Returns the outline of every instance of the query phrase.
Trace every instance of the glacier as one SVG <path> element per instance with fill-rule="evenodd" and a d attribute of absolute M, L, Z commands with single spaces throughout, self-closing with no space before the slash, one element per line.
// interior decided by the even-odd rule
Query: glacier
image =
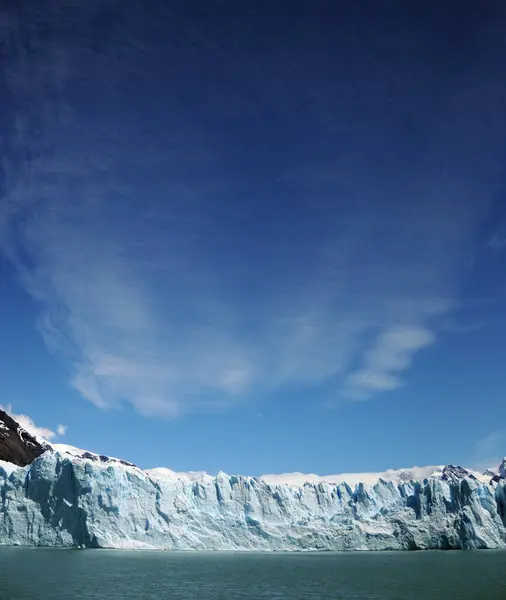
<path fill-rule="evenodd" d="M 506 458 L 496 471 L 480 476 L 462 468 L 449 465 L 423 477 L 407 480 L 405 475 L 354 484 L 319 481 L 299 484 L 274 483 L 262 478 L 230 475 L 221 472 L 214 477 L 201 472 L 189 477 L 166 469 L 143 470 L 127 462 L 55 444 L 25 467 L 0 460 L 0 544 L 97 548 L 131 548 L 193 550 L 235 550 L 308 551 L 454 549 L 506 548 Z"/>

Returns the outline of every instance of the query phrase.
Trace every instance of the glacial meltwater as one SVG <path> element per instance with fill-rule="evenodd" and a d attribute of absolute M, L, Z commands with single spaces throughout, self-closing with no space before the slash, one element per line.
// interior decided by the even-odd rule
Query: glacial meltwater
<path fill-rule="evenodd" d="M 357 552 L 353 553 L 187 553 L 158 551 L 73 550 L 2 547 L 0 551 L 0 600 L 159 600 L 163 599 L 200 600 L 417 600 L 504 600 L 506 596 L 506 580 L 504 576 L 506 551 Z"/>

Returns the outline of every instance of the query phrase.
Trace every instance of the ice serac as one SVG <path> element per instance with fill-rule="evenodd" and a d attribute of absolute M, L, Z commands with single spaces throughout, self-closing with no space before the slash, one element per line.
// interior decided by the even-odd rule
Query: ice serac
<path fill-rule="evenodd" d="M 20 466 L 24 466 L 29 464 L 36 458 L 48 449 L 48 445 L 38 440 L 21 427 L 8 413 L 0 409 L 0 461 L 5 461 Z"/>
<path fill-rule="evenodd" d="M 506 461 L 493 478 L 481 478 L 464 469 L 450 465 L 422 480 L 379 480 L 373 484 L 358 483 L 352 488 L 349 484 L 310 483 L 297 487 L 281 484 L 270 484 L 259 478 L 219 474 L 215 477 L 203 474 L 183 476 L 166 469 L 144 471 L 130 464 L 98 455 L 87 456 L 83 451 L 64 446 L 44 452 L 26 467 L 0 465 L 0 543 L 20 545 L 217 550 L 394 550 L 473 548 L 506 548 Z"/>

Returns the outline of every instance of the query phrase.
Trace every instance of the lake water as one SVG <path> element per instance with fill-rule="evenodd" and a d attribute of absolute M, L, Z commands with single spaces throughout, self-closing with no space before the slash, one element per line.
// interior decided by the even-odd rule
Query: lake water
<path fill-rule="evenodd" d="M 345 553 L 304 554 L 184 553 L 133 551 L 32 549 L 28 548 L 0 548 L 0 600 L 61 600 L 66 599 L 101 600 L 157 599 L 214 600 L 345 600 L 440 600 L 504 600 L 506 596 L 506 581 L 504 574 L 506 555 L 504 551 Z"/>

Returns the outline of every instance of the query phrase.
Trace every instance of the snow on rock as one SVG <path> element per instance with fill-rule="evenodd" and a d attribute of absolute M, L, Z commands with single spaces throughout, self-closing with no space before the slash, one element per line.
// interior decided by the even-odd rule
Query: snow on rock
<path fill-rule="evenodd" d="M 180 480 L 187 483 L 191 483 L 204 480 L 212 480 L 213 477 L 204 471 L 177 472 L 167 468 L 161 467 L 150 469 L 145 471 L 152 479 L 171 480 Z"/>
<path fill-rule="evenodd" d="M 500 477 L 501 478 L 506 478 L 506 458 L 505 456 L 502 460 L 501 464 L 499 466 L 498 470 L 498 474 Z"/>
<path fill-rule="evenodd" d="M 33 436 L 20 426 L 10 415 L 0 408 L 0 461 L 4 461 L 12 463 L 19 466 L 23 466 L 29 464 L 37 457 L 48 450 L 48 446 L 45 442 L 40 440 Z"/>
<path fill-rule="evenodd" d="M 20 467 L 16 465 L 11 462 L 0 460 L 0 476 L 2 476 L 2 473 L 7 476 L 10 476 L 11 473 L 15 471 Z"/>
<path fill-rule="evenodd" d="M 103 463 L 110 464 L 114 463 L 137 468 L 134 464 L 122 459 L 107 456 L 84 450 L 70 445 L 62 444 L 57 444 L 46 442 L 54 451 L 64 455 L 68 455 L 77 458 L 83 458 L 94 461 L 98 461 Z"/>
<path fill-rule="evenodd" d="M 371 478 L 360 476 L 353 484 L 336 477 L 334 482 L 320 481 L 278 483 L 265 478 L 197 473 L 176 473 L 168 469 L 141 470 L 127 462 L 55 444 L 53 450 L 40 455 L 30 466 L 6 468 L 0 463 L 0 543 L 21 545 L 216 550 L 387 550 L 441 548 L 506 548 L 506 479 L 498 475 L 494 481 L 484 481 L 463 468 L 453 466 L 377 474 Z"/>
<path fill-rule="evenodd" d="M 336 484 L 343 482 L 353 485 L 360 483 L 364 483 L 372 485 L 381 480 L 398 482 L 416 479 L 423 479 L 440 474 L 443 470 L 443 466 L 429 466 L 427 467 L 417 467 L 402 469 L 393 469 L 382 472 L 364 473 L 347 473 L 332 475 L 321 476 L 313 474 L 294 473 L 276 474 L 270 474 L 262 475 L 261 479 L 271 484 L 285 484 L 292 487 L 300 487 L 307 483 L 315 483 L 324 482 Z"/>

